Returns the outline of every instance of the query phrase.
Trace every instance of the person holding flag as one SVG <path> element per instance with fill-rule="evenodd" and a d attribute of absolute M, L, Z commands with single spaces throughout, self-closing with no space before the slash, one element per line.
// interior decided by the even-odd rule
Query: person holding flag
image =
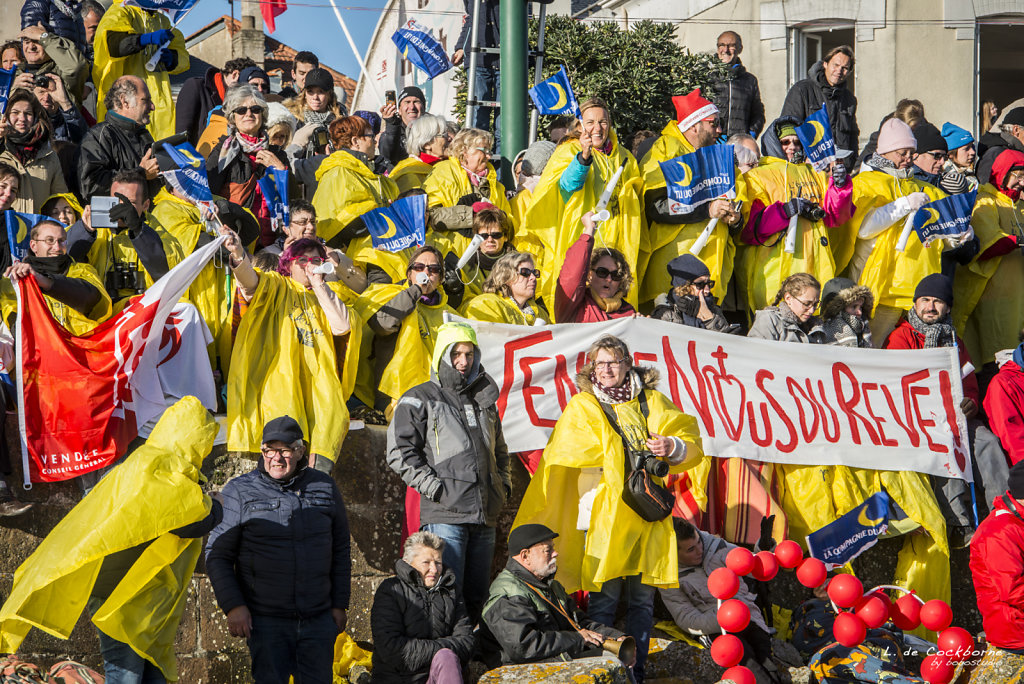
<path fill-rule="evenodd" d="M 668 123 L 641 162 L 644 176 L 644 211 L 650 224 L 649 237 L 650 259 L 646 266 L 640 286 L 639 301 L 641 305 L 651 302 L 671 287 L 667 268 L 670 261 L 694 247 L 712 219 L 717 222 L 697 256 L 708 266 L 716 286 L 711 292 L 719 301 L 723 300 L 732 275 L 735 249 L 729 228 L 738 226 L 742 217 L 730 200 L 716 199 L 688 213 L 673 211 L 662 164 L 701 148 L 714 145 L 720 133 L 718 121 L 719 111 L 713 103 L 703 97 L 698 88 L 686 95 L 672 97 L 677 117 Z M 741 174 L 736 172 L 737 197 L 742 201 L 745 196 Z"/>
<path fill-rule="evenodd" d="M 744 224 L 739 239 L 750 248 L 744 262 L 748 309 L 755 311 L 768 307 L 769 299 L 790 275 L 809 272 L 820 283 L 831 280 L 836 272 L 831 243 L 833 228 L 847 222 L 854 210 L 851 200 L 852 193 L 845 165 L 832 160 L 830 173 L 816 170 L 811 163 L 805 163 L 804 149 L 796 132 L 799 123 L 795 119 L 783 117 L 774 121 L 762 137 L 763 154 L 758 165 L 746 173 L 746 188 L 749 204 L 744 206 Z"/>
<path fill-rule="evenodd" d="M 592 98 L 583 103 L 569 133 L 558 146 L 546 164 L 524 221 L 515 239 L 517 249 L 528 251 L 540 257 L 540 296 L 548 302 L 553 301 L 559 271 L 569 248 L 581 235 L 583 228 L 581 217 L 587 212 L 604 210 L 610 215 L 602 221 L 594 237 L 595 247 L 616 249 L 625 256 L 631 271 L 639 278 L 650 253 L 641 202 L 643 179 L 636 161 L 630 152 L 619 144 L 610 109 L 602 99 Z M 630 291 L 628 301 L 636 308 L 637 297 L 635 288 Z"/>

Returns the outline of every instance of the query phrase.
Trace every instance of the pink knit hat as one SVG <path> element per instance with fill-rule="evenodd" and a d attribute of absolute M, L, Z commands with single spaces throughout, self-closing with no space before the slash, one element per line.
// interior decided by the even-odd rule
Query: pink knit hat
<path fill-rule="evenodd" d="M 894 117 L 884 122 L 880 128 L 877 140 L 877 154 L 883 154 L 905 148 L 917 149 L 917 142 L 910 126 L 901 120 Z"/>

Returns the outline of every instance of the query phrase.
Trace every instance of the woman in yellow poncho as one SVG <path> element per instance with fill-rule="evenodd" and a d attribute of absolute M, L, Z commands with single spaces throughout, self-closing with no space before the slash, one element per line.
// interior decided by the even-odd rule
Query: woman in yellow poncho
<path fill-rule="evenodd" d="M 482 237 L 479 247 L 457 275 L 464 289 L 460 304 L 451 304 L 456 308 L 463 308 L 474 298 L 482 294 L 484 284 L 490 275 L 498 260 L 505 255 L 514 251 L 511 239 L 511 222 L 503 211 L 486 202 L 479 202 L 474 205 L 472 235 Z M 463 240 L 463 235 L 432 231 L 428 236 L 428 243 L 434 244 L 445 257 L 446 269 L 456 265 L 460 253 L 456 251 Z"/>
<path fill-rule="evenodd" d="M 154 139 L 159 140 L 175 133 L 175 106 L 170 87 L 169 74 L 181 74 L 189 69 L 189 56 L 182 33 L 172 26 L 166 15 L 154 9 L 145 9 L 138 5 L 147 3 L 130 3 L 123 0 L 115 0 L 113 5 L 106 11 L 97 27 L 93 44 L 95 52 L 93 71 L 93 80 L 97 89 L 96 120 L 103 121 L 106 112 L 104 101 L 105 94 L 119 77 L 130 74 L 141 77 L 147 85 L 154 107 L 147 127 Z M 166 41 L 170 46 L 163 50 L 154 71 L 147 70 L 146 65 Z"/>
<path fill-rule="evenodd" d="M 448 144 L 447 123 L 443 117 L 424 113 L 420 118 L 414 120 L 406 130 L 406 150 L 409 156 L 398 162 L 387 176 L 397 184 L 399 194 L 412 189 L 422 189 L 427 178 L 433 170 L 434 165 L 446 158 Z"/>
<path fill-rule="evenodd" d="M 514 325 L 541 325 L 547 323 L 550 317 L 546 309 L 535 299 L 540 273 L 536 268 L 533 255 L 525 252 L 512 251 L 498 259 L 483 286 L 483 293 L 463 305 L 462 312 L 466 317 L 477 320 Z"/>
<path fill-rule="evenodd" d="M 259 452 L 263 426 L 272 418 L 288 414 L 298 422 L 309 441 L 310 465 L 330 474 L 339 453 L 350 422 L 345 402 L 354 384 L 361 329 L 342 301 L 316 270 L 326 260 L 326 251 L 318 241 L 307 239 L 296 240 L 281 256 L 277 273 L 255 271 L 237 235 L 225 227 L 222 232 L 229 236 L 225 246 L 231 254 L 231 270 L 237 281 L 242 314 L 235 338 L 227 394 L 229 450 Z"/>
<path fill-rule="evenodd" d="M 567 251 L 583 232 L 582 215 L 595 209 L 610 180 L 619 168 L 623 170 L 606 208 L 611 217 L 600 224 L 595 236 L 595 246 L 615 249 L 624 255 L 632 273 L 640 280 L 649 254 L 641 200 L 642 177 L 634 156 L 620 145 L 612 124 L 612 114 L 602 99 L 594 98 L 581 104 L 581 115 L 546 163 L 541 179 L 534 191 L 524 224 L 516 234 L 516 248 L 537 254 L 542 275 L 541 296 L 550 306 L 553 301 L 558 274 Z M 632 288 L 626 299 L 635 308 L 637 304 L 637 288 Z"/>
<path fill-rule="evenodd" d="M 39 210 L 41 214 L 61 222 L 67 228 L 71 226 L 81 218 L 83 209 L 79 201 L 75 195 L 71 193 L 60 193 L 48 197 Z"/>
<path fill-rule="evenodd" d="M 627 455 L 634 467 L 645 467 L 640 458 L 672 474 L 686 470 L 691 482 L 690 493 L 702 508 L 706 505 L 705 485 L 710 461 L 704 457 L 696 419 L 681 412 L 667 397 L 654 389 L 658 378 L 654 369 L 633 367 L 628 347 L 618 338 L 604 335 L 587 352 L 587 363 L 575 379 L 580 391 L 569 402 L 554 429 L 536 473 L 527 490 L 512 528 L 529 523 L 544 524 L 560 535 L 554 542 L 560 557 L 557 578 L 569 593 L 582 589 L 590 591 L 589 616 L 596 621 L 611 626 L 620 596 L 627 597 L 626 631 L 637 640 L 637 665 L 642 668 L 653 618 L 653 600 L 655 587 L 678 587 L 676 544 L 670 514 L 656 522 L 647 522 L 622 499 Z M 663 478 L 652 474 L 651 481 L 663 485 Z M 618 430 L 612 426 L 608 416 L 614 416 Z"/>

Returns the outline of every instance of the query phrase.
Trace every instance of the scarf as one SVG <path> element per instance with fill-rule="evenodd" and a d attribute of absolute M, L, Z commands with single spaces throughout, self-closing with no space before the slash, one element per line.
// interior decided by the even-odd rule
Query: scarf
<path fill-rule="evenodd" d="M 333 112 L 329 110 L 322 112 L 315 112 L 308 109 L 304 109 L 303 118 L 304 123 L 308 125 L 313 124 L 317 126 L 325 126 L 333 120 L 335 116 Z"/>
<path fill-rule="evenodd" d="M 822 325 L 829 338 L 844 346 L 854 346 L 868 348 L 872 347 L 870 330 L 865 321 L 859 317 L 850 314 L 845 311 L 841 311 L 832 318 L 823 321 Z M 846 344 L 839 341 L 856 339 L 856 344 Z"/>
<path fill-rule="evenodd" d="M 617 404 L 629 401 L 639 394 L 643 387 L 639 375 L 635 369 L 631 369 L 622 383 L 616 387 L 607 387 L 600 384 L 596 378 L 596 372 L 591 371 L 590 378 L 594 395 L 600 402 L 610 404 Z"/>
<path fill-rule="evenodd" d="M 443 160 L 443 157 L 437 157 L 424 152 L 419 155 L 419 159 L 423 162 L 427 164 L 432 166 L 438 162 Z"/>
<path fill-rule="evenodd" d="M 899 179 L 904 179 L 911 178 L 914 174 L 914 165 L 906 169 L 898 169 L 894 163 L 888 159 L 874 152 L 867 162 L 868 166 Z"/>
<path fill-rule="evenodd" d="M 436 306 L 440 301 L 440 293 L 436 290 L 431 293 L 420 296 L 419 301 L 427 305 Z"/>
<path fill-rule="evenodd" d="M 623 301 L 623 296 L 621 293 L 617 293 L 614 297 L 607 299 L 593 294 L 591 291 L 589 294 L 601 310 L 607 313 L 615 313 L 622 307 Z"/>
<path fill-rule="evenodd" d="M 956 342 L 955 334 L 949 313 L 938 322 L 933 324 L 928 324 L 921 320 L 912 307 L 907 313 L 907 319 L 915 331 L 921 334 L 925 337 L 924 348 L 930 348 L 949 347 L 954 346 Z"/>
<path fill-rule="evenodd" d="M 217 163 L 218 172 L 221 172 L 242 152 L 252 160 L 254 165 L 256 153 L 269 147 L 269 139 L 265 130 L 261 131 L 261 137 L 256 137 L 247 135 L 235 130 L 233 134 L 226 137 L 222 145 Z"/>
<path fill-rule="evenodd" d="M 486 182 L 488 173 L 486 169 L 483 174 L 477 174 L 463 166 L 462 167 L 466 173 L 471 184 L 475 188 L 481 186 Z"/>
<path fill-rule="evenodd" d="M 29 130 L 22 133 L 15 131 L 12 127 L 6 137 L 7 147 L 23 166 L 35 158 L 39 151 L 45 143 L 46 129 L 42 122 L 37 121 Z"/>
<path fill-rule="evenodd" d="M 49 277 L 66 275 L 74 260 L 66 253 L 61 255 L 49 257 L 40 257 L 32 255 L 24 257 L 24 262 L 32 267 L 35 272 Z"/>

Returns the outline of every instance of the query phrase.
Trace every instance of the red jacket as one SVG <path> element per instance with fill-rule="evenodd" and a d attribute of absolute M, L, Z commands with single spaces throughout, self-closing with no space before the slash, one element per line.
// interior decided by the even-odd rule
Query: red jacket
<path fill-rule="evenodd" d="M 917 332 L 904 317 L 885 341 L 883 348 L 888 349 L 924 349 L 925 336 Z M 973 372 L 966 377 L 962 379 L 963 396 L 974 401 L 975 405 L 981 406 L 980 390 L 976 376 Z M 970 358 L 962 339 L 958 335 L 956 339 L 959 352 L 959 361 L 961 368 L 970 362 Z"/>
<path fill-rule="evenodd" d="M 1009 361 L 1001 367 L 999 371 L 989 384 L 984 401 L 984 408 L 992 430 L 999 438 L 1003 448 L 1008 454 L 1013 465 L 1024 458 L 1024 370 L 1013 361 Z"/>
<path fill-rule="evenodd" d="M 622 301 L 620 308 L 614 312 L 606 312 L 592 297 L 586 283 L 589 270 L 594 241 L 592 236 L 582 234 L 568 249 L 559 274 L 555 292 L 555 323 L 607 321 L 614 318 L 634 316 L 636 312 L 629 303 Z"/>
<path fill-rule="evenodd" d="M 1024 506 L 1007 494 L 994 500 L 992 513 L 981 522 L 971 541 L 970 548 L 970 567 L 976 592 L 977 604 L 982 617 L 987 640 L 996 647 L 1007 649 L 1024 649 L 1024 518 Z M 1006 500 L 1010 501 L 1017 514 L 1007 505 Z"/>

